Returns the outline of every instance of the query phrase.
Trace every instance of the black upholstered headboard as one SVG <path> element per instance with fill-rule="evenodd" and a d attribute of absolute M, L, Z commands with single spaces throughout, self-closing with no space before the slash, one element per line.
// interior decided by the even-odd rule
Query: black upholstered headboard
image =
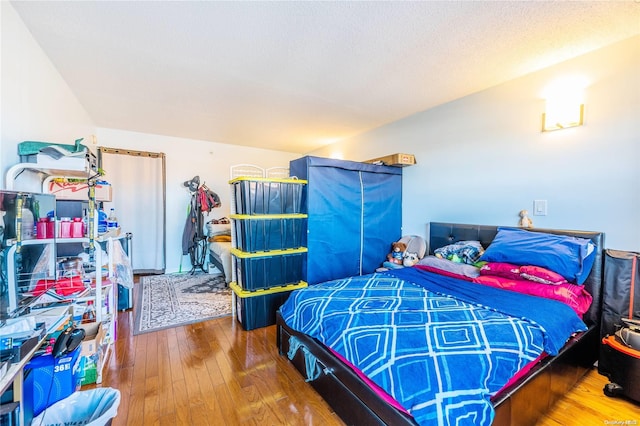
<path fill-rule="evenodd" d="M 600 324 L 602 305 L 603 283 L 604 233 L 598 232 L 533 228 L 528 231 L 571 236 L 589 239 L 596 245 L 596 258 L 591 272 L 584 284 L 585 289 L 592 295 L 593 301 L 591 306 L 584 316 L 585 323 L 590 326 Z M 479 241 L 486 249 L 496 235 L 498 226 L 431 222 L 429 226 L 429 253 L 433 255 L 434 249 L 459 241 L 472 240 Z"/>

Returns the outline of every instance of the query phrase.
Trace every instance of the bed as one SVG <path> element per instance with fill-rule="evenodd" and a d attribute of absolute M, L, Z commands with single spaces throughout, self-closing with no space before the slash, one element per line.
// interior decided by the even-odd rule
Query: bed
<path fill-rule="evenodd" d="M 579 280 L 591 299 L 589 304 L 584 306 L 580 323 L 575 322 L 575 309 L 566 304 L 488 286 L 480 286 L 457 275 L 437 274 L 428 269 L 407 268 L 403 270 L 365 276 L 377 293 L 387 287 L 393 287 L 390 294 L 379 293 L 372 299 L 365 299 L 363 307 L 372 311 L 385 304 L 395 304 L 394 291 L 410 294 L 421 292 L 428 295 L 436 306 L 443 306 L 450 302 L 462 306 L 474 315 L 497 315 L 500 321 L 513 322 L 526 330 L 513 339 L 531 339 L 531 348 L 526 346 L 514 360 L 507 353 L 509 348 L 492 347 L 485 353 L 501 355 L 482 355 L 500 368 L 489 367 L 492 373 L 508 371 L 508 377 L 483 378 L 483 396 L 472 395 L 475 389 L 448 393 L 455 396 L 444 402 L 432 403 L 443 398 L 422 395 L 423 400 L 411 399 L 425 389 L 435 387 L 386 373 L 390 357 L 398 359 L 412 352 L 414 338 L 403 338 L 394 343 L 394 349 L 403 349 L 391 356 L 375 351 L 379 342 L 366 333 L 338 339 L 342 330 L 332 330 L 341 314 L 330 312 L 304 330 L 301 317 L 314 314 L 341 297 L 326 298 L 321 307 L 294 294 L 277 313 L 277 337 L 280 354 L 289 358 L 296 368 L 347 424 L 447 424 L 456 422 L 463 424 L 531 425 L 576 383 L 597 360 L 601 311 L 603 234 L 596 232 L 534 229 L 535 236 L 567 236 L 589 241 L 593 250 L 589 258 L 592 264 Z M 429 242 L 430 255 L 437 249 L 463 241 L 479 241 L 486 249 L 502 228 L 491 226 L 443 223 L 430 223 Z M 359 277 L 320 284 L 355 295 L 363 290 L 348 286 L 358 286 Z M 473 370 L 465 360 L 452 358 L 449 364 L 455 373 L 447 377 Z M 366 324 L 362 317 L 383 317 L 387 315 L 348 315 L 363 323 L 349 324 L 349 328 L 366 330 L 372 324 Z M 469 299 L 468 291 L 475 292 L 475 287 L 483 287 L 479 301 Z M 451 341 L 469 337 L 454 330 L 449 336 Z M 506 305 L 483 310 L 496 300 L 507 300 Z M 533 316 L 527 310 L 540 313 L 539 317 L 520 321 L 524 314 Z M 406 370 L 418 378 L 421 371 L 403 367 L 398 370 Z M 557 324 L 545 321 L 565 315 L 566 319 Z M 362 365 L 374 382 L 354 365 Z M 374 323 L 378 330 L 387 327 L 387 323 Z M 491 346 L 503 339 L 488 339 Z M 542 309 L 559 309 L 546 315 Z M 373 349 L 368 349 L 366 340 L 372 340 Z M 361 353 L 352 349 L 363 344 Z M 404 408 L 408 400 L 411 404 L 409 411 Z M 437 359 L 448 359 L 438 352 Z M 426 282 L 415 288 L 420 279 Z M 564 330 L 565 323 L 574 328 Z M 309 292 L 322 290 L 312 287 Z"/>
<path fill-rule="evenodd" d="M 211 220 L 207 224 L 209 263 L 213 265 L 224 275 L 226 283 L 229 284 L 233 279 L 232 258 L 231 251 L 232 247 L 231 236 L 231 226 L 228 218 L 224 217 L 223 218 Z"/>
<path fill-rule="evenodd" d="M 214 265 L 217 269 L 223 273 L 227 284 L 232 281 L 232 260 L 231 249 L 232 247 L 231 242 L 223 242 L 209 242 L 209 262 Z"/>

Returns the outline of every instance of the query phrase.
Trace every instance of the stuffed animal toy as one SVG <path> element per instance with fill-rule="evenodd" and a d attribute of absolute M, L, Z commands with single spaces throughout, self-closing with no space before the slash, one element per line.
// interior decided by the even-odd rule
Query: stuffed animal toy
<path fill-rule="evenodd" d="M 414 266 L 419 260 L 419 258 L 418 253 L 412 252 L 405 252 L 403 259 L 403 266 L 408 267 Z"/>
<path fill-rule="evenodd" d="M 533 228 L 533 222 L 528 216 L 528 211 L 526 210 L 521 210 L 519 213 L 520 218 L 521 218 L 519 222 L 519 226 L 525 228 Z"/>
<path fill-rule="evenodd" d="M 387 260 L 392 263 L 398 265 L 403 265 L 403 259 L 406 249 L 406 243 L 397 241 L 399 242 L 393 242 L 391 248 L 391 252 L 387 256 Z"/>

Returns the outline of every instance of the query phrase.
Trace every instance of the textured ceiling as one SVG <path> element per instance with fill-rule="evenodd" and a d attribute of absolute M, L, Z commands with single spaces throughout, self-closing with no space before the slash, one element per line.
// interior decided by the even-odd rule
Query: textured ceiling
<path fill-rule="evenodd" d="M 640 2 L 631 2 L 352 2 L 288 1 L 284 2 L 144 1 L 131 2 L 113 1 L 14 1 L 10 2 L 92 118 L 96 126 L 304 153 L 336 140 L 352 136 L 635 35 L 640 33 Z"/>

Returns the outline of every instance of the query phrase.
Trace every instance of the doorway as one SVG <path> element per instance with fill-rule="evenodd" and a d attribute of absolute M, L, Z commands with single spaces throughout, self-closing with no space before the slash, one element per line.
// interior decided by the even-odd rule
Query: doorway
<path fill-rule="evenodd" d="M 165 154 L 116 148 L 98 147 L 98 165 L 104 172 L 104 177 L 112 186 L 112 202 L 103 204 L 106 214 L 114 207 L 122 233 L 132 233 L 131 254 L 132 269 L 135 274 L 161 274 L 165 272 L 166 260 L 166 175 Z"/>

